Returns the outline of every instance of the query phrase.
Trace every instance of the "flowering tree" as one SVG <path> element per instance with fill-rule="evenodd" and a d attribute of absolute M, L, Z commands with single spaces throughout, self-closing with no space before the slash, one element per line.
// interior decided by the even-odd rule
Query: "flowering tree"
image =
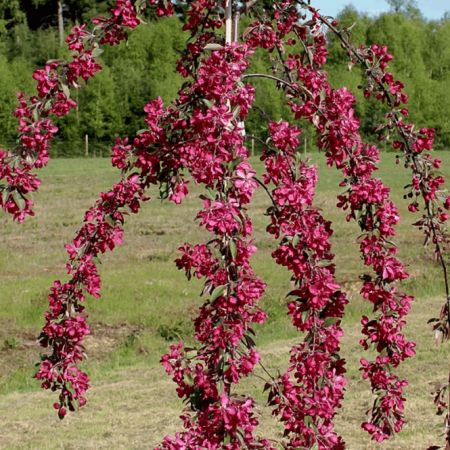
<path fill-rule="evenodd" d="M 83 304 L 87 295 L 100 297 L 101 285 L 95 257 L 121 244 L 126 215 L 139 212 L 149 186 L 158 185 L 161 198 L 180 204 L 187 194 L 190 180 L 206 188 L 197 221 L 210 235 L 206 243 L 181 245 L 176 265 L 188 276 L 205 280 L 202 294 L 206 299 L 195 322 L 196 348 L 187 348 L 183 342 L 173 345 L 161 361 L 189 408 L 182 416 L 183 430 L 163 440 L 158 449 L 199 449 L 346 448 L 343 440 L 334 429 L 334 418 L 341 405 L 346 384 L 345 362 L 340 355 L 341 322 L 348 299 L 335 278 L 334 256 L 330 247 L 331 224 L 313 204 L 318 168 L 299 156 L 301 125 L 308 121 L 316 130 L 318 147 L 324 151 L 329 166 L 335 166 L 343 175 L 336 204 L 361 228 L 360 251 L 368 272 L 362 275 L 361 295 L 373 305 L 374 316 L 361 318 L 363 348 L 374 347 L 378 353 L 374 360 L 361 359 L 362 377 L 369 380 L 375 399 L 363 428 L 379 443 L 403 429 L 406 380 L 399 378 L 395 369 L 406 359 L 413 356 L 415 344 L 407 340 L 402 331 L 413 298 L 399 290 L 398 282 L 409 277 L 392 242 L 400 216 L 387 188 L 375 175 L 381 151 L 361 138 L 353 94 L 345 88 L 332 89 L 326 71 L 328 33 L 334 33 L 348 53 L 350 64 L 360 64 L 366 73 L 365 97 L 375 97 L 386 106 L 386 120 L 375 130 L 380 140 L 389 139 L 413 177 L 407 192 L 410 212 L 423 214 L 416 224 L 433 246 L 445 277 L 446 301 L 433 326 L 441 338 L 449 335 L 450 312 L 445 250 L 449 240 L 445 229 L 450 201 L 443 188 L 444 180 L 436 172 L 441 162 L 430 155 L 435 131 L 408 124 L 407 96 L 402 83 L 389 72 L 390 53 L 383 45 L 355 48 L 350 42 L 350 32 L 314 8 L 309 1 L 295 0 L 233 2 L 229 0 L 197 0 L 186 2 L 163 0 L 117 0 L 111 15 L 74 28 L 66 39 L 73 58 L 69 62 L 53 61 L 34 73 L 38 93 L 30 98 L 19 94 L 19 144 L 14 150 L 0 150 L 0 206 L 20 222 L 33 213 L 30 196 L 41 184 L 34 172 L 47 164 L 51 139 L 58 131 L 52 122 L 52 116 L 66 116 L 76 105 L 70 93 L 101 70 L 98 59 L 104 45 L 115 45 L 126 39 L 128 30 L 138 27 L 143 8 L 152 7 L 158 17 L 171 16 L 174 6 L 186 6 L 185 32 L 191 35 L 176 70 L 186 79 L 176 99 L 166 107 L 160 98 L 149 102 L 145 108 L 147 128 L 133 138 L 118 139 L 112 150 L 112 163 L 121 173 L 120 180 L 89 209 L 72 243 L 67 245 L 69 281 L 53 283 L 40 344 L 47 350 L 36 375 L 44 387 L 60 394 L 54 406 L 60 418 L 85 404 L 89 378 L 78 366 L 84 358 L 83 340 L 90 332 Z M 258 305 L 266 286 L 254 273 L 249 258 L 256 251 L 248 209 L 256 188 L 261 187 L 270 198 L 268 233 L 277 240 L 274 261 L 290 270 L 294 287 L 289 293 L 288 313 L 302 338 L 291 350 L 287 372 L 277 376 L 266 370 L 255 346 L 253 324 L 263 324 L 267 315 Z M 284 93 L 296 123 L 270 121 L 262 158 L 266 170 L 260 180 L 249 160 L 245 142 L 245 120 L 252 106 L 255 90 L 250 81 L 261 77 L 273 80 Z M 284 427 L 284 440 L 276 443 L 258 436 L 258 420 L 252 397 L 235 394 L 240 380 L 250 375 L 258 363 L 264 368 L 269 405 Z M 267 51 L 273 62 L 272 73 L 248 73 L 249 63 L 256 49 Z M 436 402 L 441 411 L 447 409 L 446 384 L 436 392 Z M 249 14 L 251 24 L 241 33 L 239 15 Z M 450 434 L 446 434 L 446 448 L 450 448 Z"/>

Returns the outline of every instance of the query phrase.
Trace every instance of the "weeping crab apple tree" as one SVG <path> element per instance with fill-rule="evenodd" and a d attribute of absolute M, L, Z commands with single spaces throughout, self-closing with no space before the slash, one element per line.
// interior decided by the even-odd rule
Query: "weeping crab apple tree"
<path fill-rule="evenodd" d="M 186 79 L 175 100 L 166 107 L 160 98 L 150 101 L 144 109 L 147 128 L 133 138 L 118 139 L 112 150 L 112 164 L 120 173 L 120 180 L 85 213 L 83 224 L 67 248 L 69 281 L 56 281 L 49 292 L 49 306 L 39 341 L 46 351 L 36 375 L 43 387 L 59 394 L 54 406 L 60 418 L 85 404 L 89 378 L 79 367 L 84 358 L 83 340 L 90 332 L 84 305 L 87 296 L 100 297 L 101 285 L 95 258 L 121 244 L 127 214 L 139 212 L 143 203 L 151 200 L 147 191 L 156 186 L 160 197 L 180 204 L 188 193 L 189 181 L 204 186 L 203 203 L 196 220 L 209 235 L 206 243 L 183 244 L 175 264 L 190 277 L 205 279 L 202 296 L 206 298 L 194 323 L 196 348 L 186 348 L 183 342 L 173 345 L 161 361 L 188 407 L 181 417 L 184 430 L 163 440 L 158 449 L 237 449 L 246 448 L 345 449 L 345 442 L 334 429 L 334 419 L 341 405 L 346 385 L 345 362 L 340 355 L 341 322 L 348 299 L 336 279 L 331 245 L 332 225 L 313 204 L 318 169 L 300 155 L 301 125 L 308 122 L 316 129 L 318 146 L 325 154 L 328 164 L 343 173 L 336 202 L 348 221 L 355 221 L 361 230 L 358 242 L 367 273 L 362 274 L 361 296 L 373 305 L 373 317 L 362 317 L 362 346 L 379 352 L 373 360 L 361 359 L 362 377 L 369 380 L 375 400 L 362 427 L 379 443 L 403 429 L 406 382 L 395 373 L 398 366 L 414 354 L 414 345 L 402 332 L 413 298 L 400 290 L 398 282 L 409 277 L 392 242 L 399 216 L 388 187 L 374 175 L 381 155 L 378 147 L 363 142 L 354 108 L 355 98 L 346 88 L 332 89 L 326 71 L 328 36 L 334 34 L 348 54 L 350 63 L 361 65 L 366 76 L 364 97 L 374 97 L 386 106 L 385 120 L 376 130 L 380 140 L 389 139 L 413 177 L 405 197 L 410 198 L 409 211 L 423 216 L 416 222 L 432 245 L 445 277 L 446 299 L 439 318 L 434 320 L 434 328 L 441 338 L 449 335 L 450 310 L 445 251 L 449 240 L 445 230 L 450 200 L 443 188 L 444 180 L 437 172 L 440 162 L 431 156 L 434 130 L 418 129 L 408 122 L 404 86 L 389 71 L 390 55 L 386 46 L 353 47 L 349 31 L 314 8 L 309 1 L 246 1 L 195 0 L 188 2 L 117 0 L 109 16 L 95 18 L 90 25 L 75 26 L 66 40 L 72 55 L 71 61 L 51 61 L 32 75 L 37 82 L 37 94 L 31 97 L 20 94 L 16 115 L 19 121 L 19 139 L 16 149 L 0 151 L 0 205 L 19 222 L 34 213 L 30 196 L 41 184 L 34 172 L 48 163 L 50 143 L 57 130 L 51 118 L 64 116 L 77 106 L 70 94 L 102 69 L 98 59 L 103 46 L 120 44 L 140 23 L 145 8 L 152 8 L 157 18 L 172 15 L 175 8 L 184 7 L 184 28 L 189 38 L 176 69 Z M 258 306 L 266 285 L 253 271 L 249 258 L 256 250 L 248 209 L 256 188 L 264 189 L 270 200 L 267 231 L 277 242 L 272 258 L 291 272 L 293 288 L 288 295 L 288 312 L 299 335 L 299 343 L 292 347 L 286 372 L 274 376 L 265 367 L 255 346 L 253 325 L 265 323 L 266 313 Z M 254 102 L 253 78 L 271 78 L 284 93 L 296 123 L 267 121 L 268 136 L 263 147 L 264 174 L 260 180 L 250 163 L 245 143 L 244 122 Z M 262 366 L 269 406 L 284 428 L 283 438 L 278 442 L 260 437 L 254 399 L 235 392 L 241 379 L 252 374 L 256 365 Z M 256 50 L 269 52 L 274 69 L 269 73 L 248 73 L 252 56 Z M 449 407 L 446 397 L 447 384 L 436 391 L 436 402 L 441 413 Z M 242 13 L 249 16 L 249 26 L 240 34 L 239 19 Z M 446 448 L 450 448 L 449 418 L 446 414 Z"/>

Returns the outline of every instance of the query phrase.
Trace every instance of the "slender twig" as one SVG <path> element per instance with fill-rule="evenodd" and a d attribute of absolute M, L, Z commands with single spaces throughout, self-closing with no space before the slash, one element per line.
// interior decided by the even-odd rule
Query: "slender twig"
<path fill-rule="evenodd" d="M 268 189 L 264 182 L 257 177 L 254 177 L 255 181 L 262 187 L 270 199 L 274 208 L 278 211 L 278 208 L 272 195 Z"/>
<path fill-rule="evenodd" d="M 243 80 L 247 78 L 263 78 L 270 79 L 274 81 L 276 81 L 281 84 L 283 84 L 293 89 L 295 89 L 294 85 L 283 79 L 269 74 L 259 73 L 253 73 L 251 74 L 246 74 L 242 76 Z"/>
<path fill-rule="evenodd" d="M 262 139 L 257 136 L 251 134 L 247 134 L 246 137 L 246 139 L 253 139 L 259 142 L 259 143 L 265 147 L 269 148 L 268 144 Z"/>

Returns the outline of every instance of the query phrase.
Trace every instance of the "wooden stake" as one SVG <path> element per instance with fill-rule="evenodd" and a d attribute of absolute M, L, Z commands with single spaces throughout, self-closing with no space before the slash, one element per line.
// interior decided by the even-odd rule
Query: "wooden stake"
<path fill-rule="evenodd" d="M 85 157 L 89 157 L 89 137 L 87 133 L 85 136 Z"/>
<path fill-rule="evenodd" d="M 64 33 L 64 26 L 63 9 L 63 5 L 61 0 L 59 0 L 58 3 L 58 24 L 59 32 L 60 46 L 63 47 L 64 45 L 65 40 Z"/>
<path fill-rule="evenodd" d="M 233 32 L 232 41 L 234 42 L 238 42 L 239 40 L 239 30 L 240 16 L 240 12 L 238 11 L 237 10 L 233 17 Z"/>
<path fill-rule="evenodd" d="M 232 11 L 233 13 L 232 2 L 234 0 L 226 0 L 225 5 L 225 25 L 226 29 L 225 32 L 225 40 L 226 44 L 231 44 L 233 41 L 233 16 Z"/>

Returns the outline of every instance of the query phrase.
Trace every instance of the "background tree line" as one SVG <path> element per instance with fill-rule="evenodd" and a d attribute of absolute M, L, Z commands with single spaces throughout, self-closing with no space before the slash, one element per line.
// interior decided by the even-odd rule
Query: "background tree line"
<path fill-rule="evenodd" d="M 64 120 L 59 139 L 53 147 L 54 156 L 77 156 L 85 153 L 85 136 L 89 136 L 90 152 L 106 154 L 114 137 L 131 135 L 143 127 L 143 107 L 146 102 L 159 95 L 167 102 L 175 96 L 183 80 L 173 69 L 186 40 L 181 31 L 183 12 L 180 8 L 176 17 L 158 22 L 147 16 L 148 25 L 140 27 L 131 34 L 129 41 L 118 48 L 107 49 L 102 55 L 103 71 L 76 94 L 79 108 Z M 376 17 L 368 16 L 349 6 L 339 14 L 341 25 L 352 26 L 352 42 L 368 45 L 374 42 L 387 44 L 395 57 L 392 67 L 394 74 L 405 82 L 409 94 L 412 119 L 415 123 L 437 128 L 437 149 L 450 148 L 450 15 L 445 15 L 440 21 L 426 21 L 412 0 L 391 0 L 392 11 Z M 16 122 L 12 114 L 16 103 L 14 94 L 20 90 L 32 93 L 34 85 L 31 75 L 36 67 L 43 66 L 48 59 L 68 57 L 67 52 L 60 44 L 59 18 L 63 17 L 65 33 L 75 23 L 80 23 L 99 13 L 104 13 L 113 5 L 113 0 L 96 1 L 87 0 L 0 0 L 0 145 L 13 145 L 16 135 Z M 362 81 L 362 75 L 358 68 L 349 69 L 346 56 L 338 43 L 330 35 L 329 50 L 330 74 L 335 87 L 347 85 L 359 98 L 357 109 L 362 120 L 364 131 L 369 138 L 374 127 L 382 121 L 383 107 L 377 101 L 364 101 L 358 87 Z M 247 134 L 263 137 L 267 116 L 276 120 L 290 115 L 282 97 L 270 80 L 257 80 L 257 104 L 247 122 Z M 252 72 L 264 71 L 271 63 L 263 54 L 254 59 Z M 308 151 L 313 140 L 312 132 L 306 126 L 305 135 Z"/>

